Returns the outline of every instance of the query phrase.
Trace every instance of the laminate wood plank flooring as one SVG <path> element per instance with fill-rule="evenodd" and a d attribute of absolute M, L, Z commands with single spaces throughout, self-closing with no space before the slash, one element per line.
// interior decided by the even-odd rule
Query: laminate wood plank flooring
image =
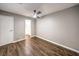
<path fill-rule="evenodd" d="M 20 41 L 15 43 L 8 44 L 3 46 L 0 46 L 0 56 L 79 56 L 79 53 L 77 53 L 75 52 L 64 48 L 54 44 L 41 39 L 36 37 L 31 37 L 33 38 L 30 37 L 26 37 L 25 40 Z"/>

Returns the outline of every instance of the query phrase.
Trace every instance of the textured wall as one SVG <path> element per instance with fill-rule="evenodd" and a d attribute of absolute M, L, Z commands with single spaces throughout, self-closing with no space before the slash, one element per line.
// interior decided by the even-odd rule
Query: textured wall
<path fill-rule="evenodd" d="M 79 46 L 78 48 L 79 44 L 79 6 L 74 6 L 76 7 L 72 7 L 58 12 L 54 13 L 51 14 L 39 19 L 37 19 L 36 28 L 36 35 L 40 36 L 47 39 L 55 42 L 69 47 L 72 48 L 77 49 L 75 50 L 79 50 Z"/>

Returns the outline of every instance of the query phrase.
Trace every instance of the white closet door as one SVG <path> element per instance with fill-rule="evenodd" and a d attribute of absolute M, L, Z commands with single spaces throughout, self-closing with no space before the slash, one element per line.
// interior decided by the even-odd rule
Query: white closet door
<path fill-rule="evenodd" d="M 0 15 L 0 45 L 8 44 L 9 43 L 13 41 L 14 37 L 14 17 L 10 16 L 2 15 Z"/>

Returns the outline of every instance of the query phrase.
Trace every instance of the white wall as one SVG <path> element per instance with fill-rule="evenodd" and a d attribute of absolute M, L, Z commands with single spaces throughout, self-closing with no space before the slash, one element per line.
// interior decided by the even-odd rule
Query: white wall
<path fill-rule="evenodd" d="M 51 14 L 39 19 L 37 19 L 36 24 L 36 35 L 47 39 L 51 41 L 53 41 L 62 45 L 64 45 L 74 49 L 79 50 L 79 6 L 74 7 L 70 8 Z"/>
<path fill-rule="evenodd" d="M 16 40 L 21 39 L 25 37 L 25 20 L 32 20 L 32 25 L 31 23 L 32 29 L 32 35 L 35 35 L 35 20 L 31 18 L 20 15 L 15 14 L 4 11 L 0 10 L 0 14 L 3 15 L 10 16 L 14 17 L 14 40 Z"/>
<path fill-rule="evenodd" d="M 31 24 L 32 22 L 31 27 L 32 36 L 36 35 L 36 19 L 30 19 L 32 20 Z"/>
<path fill-rule="evenodd" d="M 25 37 L 25 21 L 24 21 L 26 18 L 19 16 L 15 16 L 14 19 L 14 34 L 15 32 L 14 37 L 15 39 L 13 40 L 16 40 L 21 39 Z"/>

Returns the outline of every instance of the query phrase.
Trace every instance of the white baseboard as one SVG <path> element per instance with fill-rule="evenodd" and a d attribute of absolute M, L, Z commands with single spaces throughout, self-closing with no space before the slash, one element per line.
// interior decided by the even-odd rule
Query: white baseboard
<path fill-rule="evenodd" d="M 1 46 L 3 46 L 9 44 L 14 43 L 25 40 L 26 39 L 18 39 L 18 40 L 6 43 L 0 45 Z"/>
<path fill-rule="evenodd" d="M 62 47 L 70 50 L 75 52 L 79 53 L 79 51 L 72 48 L 68 47 L 64 45 L 59 44 L 55 42 L 51 41 L 39 36 L 35 35 L 35 37 L 37 37 L 50 42 L 54 44 L 58 45 Z"/>
<path fill-rule="evenodd" d="M 11 42 L 0 44 L 0 46 L 3 46 L 9 44 L 14 43 L 25 40 L 25 38 L 20 39 L 14 40 Z M 31 35 L 31 37 L 37 36 L 35 35 Z"/>
<path fill-rule="evenodd" d="M 36 37 L 36 35 L 31 35 L 31 37 Z"/>
<path fill-rule="evenodd" d="M 39 36 L 35 35 L 31 36 L 32 37 L 37 37 L 50 42 L 52 43 L 60 46 L 73 51 L 79 53 L 79 51 L 72 48 L 68 47 L 64 45 L 59 44 L 55 42 L 51 41 Z M 6 45 L 11 43 L 15 43 L 26 39 L 20 39 L 12 42 L 8 42 L 10 43 L 0 45 L 1 46 Z"/>

